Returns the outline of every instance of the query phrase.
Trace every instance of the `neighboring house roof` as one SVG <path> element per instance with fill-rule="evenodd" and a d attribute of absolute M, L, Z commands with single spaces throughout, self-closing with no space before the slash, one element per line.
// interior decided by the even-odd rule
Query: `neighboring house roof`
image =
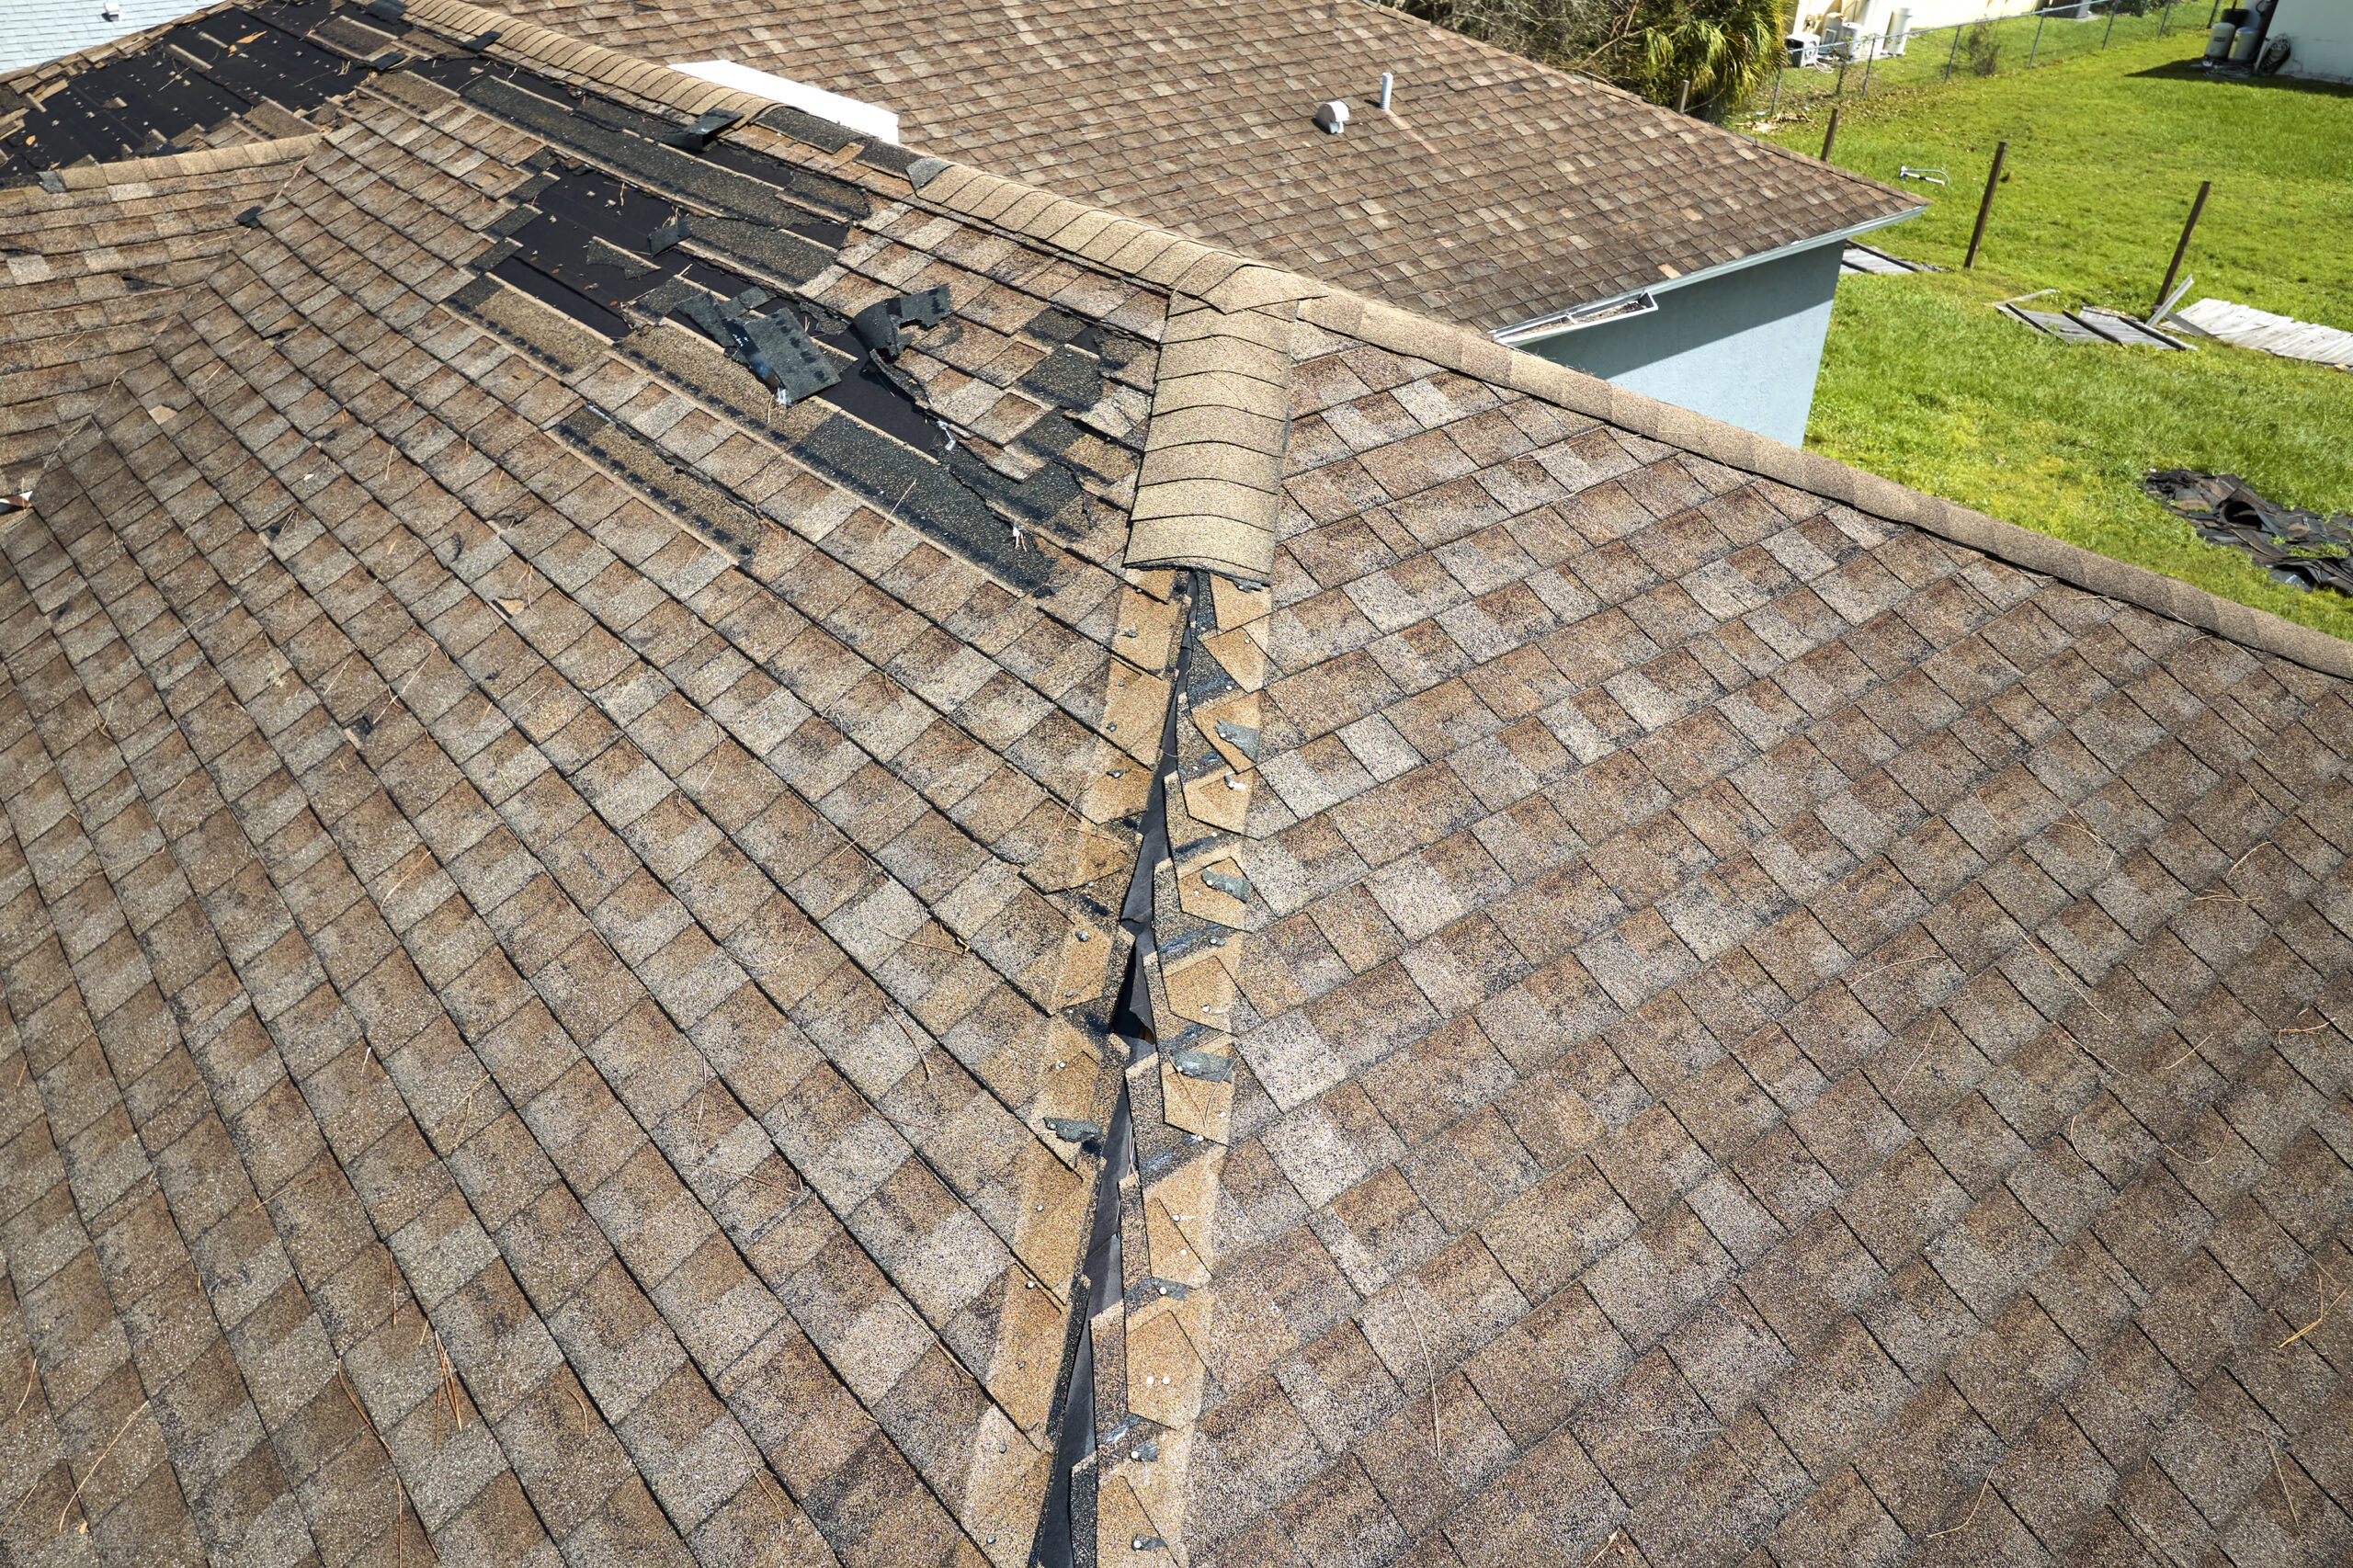
<path fill-rule="evenodd" d="M 905 142 L 1451 322 L 1494 330 L 1919 210 L 1919 199 L 1802 155 L 1697 120 L 1361 0 L 1058 0 L 1051 5 L 799 0 L 782 14 L 767 0 L 512 0 L 506 9 L 651 61 L 726 58 L 896 109 Z M 1344 135 L 1328 136 L 1311 121 L 1319 102 L 1337 98 L 1353 111 Z M 1383 71 L 1396 76 L 1393 114 L 1373 108 Z"/>
<path fill-rule="evenodd" d="M 107 17 L 108 0 L 9 0 L 0 10 L 0 74 L 51 61 L 163 25 L 199 8 L 195 0 L 114 0 L 115 17 Z"/>
<path fill-rule="evenodd" d="M 828 1562 L 1375 1563 L 1654 1562 L 2336 1561 L 2353 1509 L 2352 1127 L 2347 1113 L 2353 658 L 2332 640 L 1345 292 L 975 171 L 926 161 L 556 34 L 444 0 L 380 26 L 323 3 L 235 14 L 318 136 L 78 166 L 0 192 L 0 399 L 16 505 L 0 516 L 0 1364 L 28 1363 L 0 1467 L 0 1538 L 11 1561 Z M 685 317 L 779 352 L 801 320 L 840 381 L 788 407 Z M 860 312 L 943 287 L 950 307 L 888 364 L 854 359 Z M 707 112 L 756 114 L 696 156 L 660 143 Z"/>

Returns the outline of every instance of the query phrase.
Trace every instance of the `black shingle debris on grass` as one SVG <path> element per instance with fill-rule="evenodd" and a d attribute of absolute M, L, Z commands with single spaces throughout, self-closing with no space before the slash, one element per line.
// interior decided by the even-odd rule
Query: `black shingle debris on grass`
<path fill-rule="evenodd" d="M 2321 586 L 2353 595 L 2353 515 L 2339 513 L 2327 517 L 2308 509 L 2288 507 L 2265 500 L 2236 475 L 2174 470 L 2151 472 L 2143 483 L 2144 491 L 2193 526 L 2202 540 L 2241 550 L 2265 568 L 2272 580 L 2304 592 Z"/>

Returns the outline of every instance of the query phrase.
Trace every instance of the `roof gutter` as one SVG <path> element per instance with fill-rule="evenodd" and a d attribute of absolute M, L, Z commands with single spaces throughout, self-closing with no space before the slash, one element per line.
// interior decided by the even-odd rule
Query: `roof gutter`
<path fill-rule="evenodd" d="M 1662 282 L 1490 331 L 1493 340 L 1509 347 L 1519 347 L 1649 311 L 1632 308 L 1653 296 L 1836 243 L 1842 244 L 1847 240 L 1909 219 L 1926 210 L 1926 203 L 1795 243 L 1739 258 Z"/>

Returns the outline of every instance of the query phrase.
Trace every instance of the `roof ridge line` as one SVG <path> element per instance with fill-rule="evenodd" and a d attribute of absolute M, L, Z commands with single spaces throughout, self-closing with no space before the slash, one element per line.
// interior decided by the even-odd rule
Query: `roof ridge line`
<path fill-rule="evenodd" d="M 404 17 L 450 29 L 462 38 L 495 33 L 497 48 L 596 83 L 697 116 L 716 109 L 753 115 L 775 104 L 775 100 L 708 83 L 657 62 L 577 40 L 510 13 L 492 10 L 458 0 L 410 0 Z"/>
<path fill-rule="evenodd" d="M 188 176 L 306 159 L 325 138 L 324 132 L 119 162 L 82 165 L 48 173 L 53 176 L 55 191 L 79 190 Z"/>

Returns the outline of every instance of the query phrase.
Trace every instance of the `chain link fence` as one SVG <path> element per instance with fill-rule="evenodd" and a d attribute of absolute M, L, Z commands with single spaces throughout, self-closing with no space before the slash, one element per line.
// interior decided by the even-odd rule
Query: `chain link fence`
<path fill-rule="evenodd" d="M 1767 119 L 1797 116 L 1837 101 L 1938 84 L 1960 76 L 2001 74 L 2207 23 L 2191 6 L 2154 0 L 2077 0 L 2041 10 L 1933 28 L 1849 37 L 1806 48 L 1803 58 L 1784 60 L 1770 88 L 1752 106 Z"/>

